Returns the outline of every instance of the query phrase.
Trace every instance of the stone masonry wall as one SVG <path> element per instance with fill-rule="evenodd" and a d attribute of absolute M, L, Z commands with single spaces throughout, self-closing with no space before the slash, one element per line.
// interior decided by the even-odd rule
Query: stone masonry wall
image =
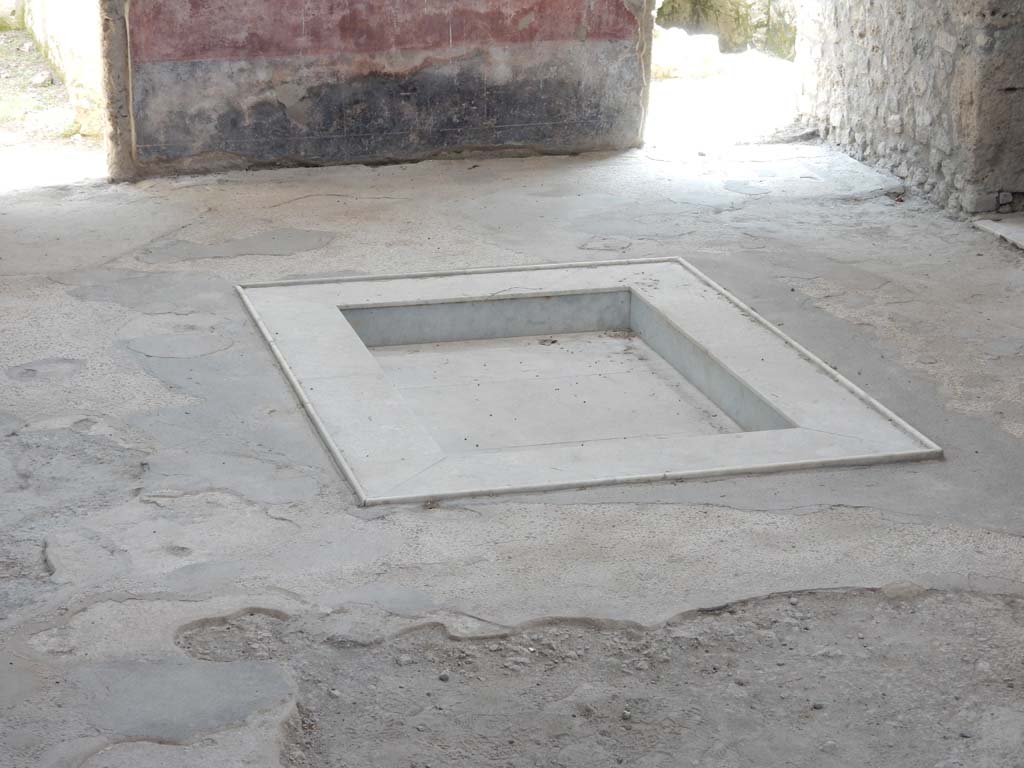
<path fill-rule="evenodd" d="M 977 139 L 973 154 L 973 164 L 967 176 L 976 184 L 978 201 L 983 206 L 975 210 L 988 210 L 997 205 L 1002 212 L 1024 209 L 1024 0 L 1009 0 L 994 3 L 984 12 L 983 27 L 975 39 L 980 61 L 979 72 L 980 78 L 976 88 L 974 116 Z"/>
<path fill-rule="evenodd" d="M 653 0 L 246 0 L 133 0 L 128 10 L 133 154 L 139 174 L 249 166 L 412 160 L 456 150 L 518 148 L 552 153 L 637 146 L 641 141 L 646 101 Z"/>
<path fill-rule="evenodd" d="M 803 114 L 818 127 L 822 136 L 856 157 L 885 167 L 953 213 L 1018 209 L 1024 202 L 1024 80 L 1024 4 L 1016 0 L 802 0 L 797 58 L 804 71 Z"/>

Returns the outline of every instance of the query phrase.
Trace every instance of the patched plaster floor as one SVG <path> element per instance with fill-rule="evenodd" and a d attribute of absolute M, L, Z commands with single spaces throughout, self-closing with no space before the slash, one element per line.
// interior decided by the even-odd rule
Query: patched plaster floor
<path fill-rule="evenodd" d="M 1024 273 L 1020 250 L 914 199 L 896 202 L 897 182 L 819 146 L 740 147 L 721 157 L 656 158 L 639 151 L 620 155 L 514 160 L 454 160 L 405 166 L 292 170 L 31 191 L 4 196 L 0 205 L 0 531 L 0 762 L 17 766 L 278 766 L 290 722 L 333 722 L 337 681 L 304 678 L 324 652 L 318 644 L 298 644 L 264 658 L 203 659 L 180 645 L 185 630 L 254 610 L 342 650 L 369 644 L 433 623 L 458 636 L 503 634 L 549 620 L 572 619 L 584 627 L 657 626 L 684 612 L 774 593 L 862 587 L 911 582 L 940 592 L 935 624 L 902 622 L 911 649 L 939 625 L 950 632 L 950 652 L 931 649 L 953 686 L 974 696 L 1000 684 L 998 709 L 972 708 L 927 695 L 914 713 L 943 726 L 891 728 L 897 743 L 909 733 L 952 741 L 907 755 L 905 765 L 1010 765 L 1022 751 L 1022 700 L 1001 670 L 1020 661 L 997 639 L 1020 618 L 1016 603 L 988 595 L 1020 594 L 1024 585 L 1024 522 L 1019 479 L 1024 473 Z M 361 509 L 328 460 L 232 288 L 237 283 L 315 275 L 356 275 L 681 255 L 946 448 L 945 461 Z M 899 673 L 914 687 L 910 653 L 848 662 L 811 653 L 813 670 L 843 690 L 868 685 L 865 675 Z M 649 730 L 647 710 L 637 710 L 639 740 L 626 743 L 617 730 L 601 748 L 624 765 L 651 766 L 680 733 L 671 723 Z M 860 764 L 889 764 L 885 744 L 870 748 L 878 725 L 853 713 L 841 721 L 844 735 L 806 742 L 807 749 L 858 742 Z M 811 632 L 855 631 L 860 602 L 809 603 Z M 831 709 L 804 712 L 765 699 L 760 711 L 781 737 Z M 314 766 L 333 765 L 367 747 L 341 740 L 308 750 Z M 393 675 L 391 656 L 371 650 L 359 674 Z M 735 743 L 694 754 L 697 765 L 720 765 Z M 587 754 L 540 752 L 569 765 L 587 765 Z M 717 629 L 708 635 L 711 653 L 729 652 Z M 696 737 L 711 743 L 716 733 L 691 721 Z M 975 632 L 978 652 L 953 646 Z M 712 711 L 730 729 L 737 712 Z M 765 670 L 777 657 L 761 649 Z M 708 706 L 727 706 L 717 692 Z"/>

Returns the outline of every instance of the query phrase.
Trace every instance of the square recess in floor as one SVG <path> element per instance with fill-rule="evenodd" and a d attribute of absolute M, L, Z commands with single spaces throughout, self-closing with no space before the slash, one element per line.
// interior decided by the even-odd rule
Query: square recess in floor
<path fill-rule="evenodd" d="M 323 440 L 363 504 L 440 499 L 468 495 L 935 458 L 941 449 L 683 260 L 664 259 L 370 278 L 286 282 L 243 286 L 238 289 Z"/>

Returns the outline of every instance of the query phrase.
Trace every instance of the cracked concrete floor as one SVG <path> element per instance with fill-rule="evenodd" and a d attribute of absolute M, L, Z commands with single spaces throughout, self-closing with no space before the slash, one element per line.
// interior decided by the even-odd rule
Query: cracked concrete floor
<path fill-rule="evenodd" d="M 540 765 L 1020 765 L 1024 749 L 1020 601 L 1024 585 L 1024 321 L 1022 252 L 911 197 L 900 203 L 898 182 L 820 146 L 737 147 L 713 156 L 660 156 L 656 150 L 569 158 L 455 160 L 376 168 L 304 169 L 29 191 L 5 195 L 0 208 L 0 762 L 16 766 Z M 317 275 L 350 275 L 666 255 L 685 257 L 945 447 L 946 461 L 360 509 L 329 462 L 231 288 L 237 282 Z M 569 670 L 545 676 L 514 660 L 528 641 L 561 656 L 589 647 Z M 526 743 L 496 747 L 463 715 L 474 710 L 500 716 Z M 803 655 L 786 659 L 775 618 L 807 623 Z M 801 668 L 801 708 L 782 698 L 778 661 Z M 441 688 L 450 716 L 413 717 L 413 698 Z M 701 678 L 703 651 L 750 685 L 726 685 Z M 662 648 L 641 678 L 622 671 L 644 647 Z M 862 659 L 857 634 L 888 653 Z M 391 705 L 399 709 L 378 727 L 357 728 Z M 704 615 L 686 612 L 773 595 Z M 704 639 L 679 651 L 672 632 Z M 691 689 L 702 720 L 677 699 Z M 892 645 L 864 627 L 891 629 Z"/>

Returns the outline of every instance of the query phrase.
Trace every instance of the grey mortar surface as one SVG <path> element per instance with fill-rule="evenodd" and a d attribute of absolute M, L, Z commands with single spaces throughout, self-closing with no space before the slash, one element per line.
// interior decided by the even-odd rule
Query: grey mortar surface
<path fill-rule="evenodd" d="M 0 481 L 0 762 L 16 766 L 271 766 L 303 760 L 319 768 L 365 753 L 374 730 L 322 731 L 370 695 L 363 680 L 394 677 L 393 642 L 445 661 L 456 683 L 458 645 L 447 638 L 530 633 L 570 632 L 598 655 L 550 686 L 607 681 L 605 760 L 552 733 L 528 752 L 540 764 L 654 766 L 677 746 L 681 726 L 658 723 L 638 704 L 634 729 L 622 732 L 610 695 L 658 702 L 695 671 L 689 651 L 666 662 L 669 674 L 639 682 L 616 666 L 629 643 L 671 644 L 664 623 L 697 609 L 780 593 L 755 611 L 788 610 L 788 592 L 847 588 L 851 597 L 798 597 L 815 643 L 806 664 L 809 711 L 770 696 L 771 681 L 700 687 L 709 719 L 688 721 L 698 765 L 753 765 L 750 754 L 729 739 L 752 723 L 775 734 L 762 764 L 783 765 L 782 737 L 801 733 L 800 749 L 825 749 L 820 765 L 1018 765 L 1024 742 L 1021 661 L 1005 637 L 1021 627 L 1018 596 L 1024 589 L 1024 392 L 1024 271 L 1019 250 L 912 197 L 899 203 L 899 183 L 826 148 L 798 145 L 738 149 L 728 156 L 669 161 L 640 152 L 570 158 L 441 161 L 405 166 L 280 171 L 30 191 L 5 197 L 0 208 Z M 946 448 L 942 462 L 549 493 L 362 510 L 336 473 L 234 293 L 234 284 L 292 277 L 358 275 L 654 256 L 683 256 Z M 267 639 L 212 655 L 191 650 L 228 616 L 261 615 Z M 872 610 L 913 650 L 859 659 L 853 639 Z M 855 590 L 910 583 L 932 590 L 917 615 L 894 616 L 887 596 Z M 815 684 L 868 691 L 879 709 L 876 719 L 830 699 Z M 463 703 L 521 686 L 490 662 Z M 769 671 L 779 655 L 735 626 L 737 649 Z M 402 735 L 429 753 L 458 738 L 458 721 L 445 720 L 445 742 L 427 730 Z M 730 655 L 728 610 L 706 634 L 709 654 Z M 901 708 L 882 704 L 869 676 L 899 676 Z M 922 673 L 936 670 L 963 703 L 938 695 Z M 537 715 L 504 708 L 510 728 L 525 731 Z M 879 719 L 899 746 L 928 747 L 901 753 L 874 738 Z M 333 652 L 342 654 L 337 675 L 310 678 Z M 760 709 L 726 698 L 761 691 Z M 412 665 L 424 680 L 441 685 L 433 667 Z M 888 725 L 914 703 L 906 729 Z M 812 655 L 839 643 L 845 656 Z M 450 759 L 472 765 L 472 749 Z"/>

